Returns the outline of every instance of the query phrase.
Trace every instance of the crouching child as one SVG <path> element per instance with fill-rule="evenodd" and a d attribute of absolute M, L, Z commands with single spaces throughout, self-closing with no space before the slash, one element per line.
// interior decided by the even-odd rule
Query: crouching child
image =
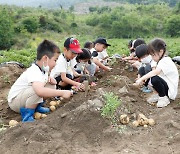
<path fill-rule="evenodd" d="M 46 98 L 54 97 L 56 96 L 60 96 L 64 98 L 69 98 L 72 94 L 72 92 L 65 90 L 56 90 L 55 87 L 56 81 L 48 76 L 49 73 L 55 65 L 59 55 L 60 51 L 60 50 L 53 42 L 46 40 L 45 40 L 38 46 L 37 51 L 37 61 L 30 66 L 16 81 L 12 86 L 9 92 L 8 97 L 8 104 L 11 109 L 16 112 L 20 113 L 22 118 L 22 122 L 29 122 L 34 121 L 34 116 L 33 118 L 34 112 L 36 112 L 45 113 L 50 112 L 49 108 L 43 107 L 44 102 L 42 101 Z"/>

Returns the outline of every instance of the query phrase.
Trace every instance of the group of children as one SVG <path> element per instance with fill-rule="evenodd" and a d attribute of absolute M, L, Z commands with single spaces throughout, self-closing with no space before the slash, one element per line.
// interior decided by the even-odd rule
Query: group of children
<path fill-rule="evenodd" d="M 18 78 L 9 91 L 8 102 L 10 108 L 16 112 L 20 112 L 23 122 L 27 122 L 34 121 L 34 112 L 46 113 L 50 112 L 49 108 L 43 106 L 45 99 L 52 97 L 70 98 L 74 92 L 72 89 L 83 91 L 85 88 L 82 78 L 84 75 L 89 76 L 93 76 L 98 70 L 109 71 L 112 69 L 107 64 L 108 55 L 106 49 L 111 44 L 108 44 L 105 38 L 99 38 L 94 42 L 86 42 L 83 49 L 81 49 L 79 42 L 76 38 L 70 37 L 65 40 L 63 53 L 61 53 L 59 47 L 49 40 L 45 40 L 41 43 L 39 45 L 37 49 L 37 57 L 35 62 Z M 151 92 L 153 88 L 157 92 L 147 102 L 157 102 L 157 107 L 162 107 L 166 106 L 170 103 L 170 99 L 175 99 L 177 93 L 179 78 L 178 72 L 176 66 L 166 54 L 166 45 L 164 41 L 160 39 L 156 39 L 152 41 L 147 45 L 143 39 L 137 39 L 129 42 L 129 48 L 131 53 L 130 56 L 121 59 L 127 61 L 134 67 L 138 69 L 138 76 L 135 85 L 144 85 L 142 90 L 145 92 Z M 150 84 L 152 88 L 148 88 Z"/>
<path fill-rule="evenodd" d="M 144 40 L 140 39 L 137 39 L 133 41 L 130 41 L 129 46 L 130 52 L 131 52 L 130 56 L 123 58 L 123 60 L 128 61 L 130 62 L 133 67 L 137 68 L 138 76 L 135 83 L 133 84 L 136 86 L 143 86 L 142 91 L 148 93 L 154 91 L 150 98 L 147 99 L 148 102 L 151 103 L 157 102 L 157 107 L 163 107 L 167 106 L 170 102 L 170 99 L 175 100 L 178 90 L 179 76 L 177 68 L 175 64 L 169 56 L 168 58 L 167 51 L 167 47 L 165 42 L 161 39 L 158 38 L 153 40 L 147 45 Z"/>
<path fill-rule="evenodd" d="M 8 104 L 11 109 L 16 112 L 20 112 L 23 122 L 35 121 L 33 116 L 35 112 L 46 113 L 50 112 L 49 108 L 44 107 L 45 99 L 52 97 L 58 98 L 59 97 L 65 98 L 69 98 L 73 95 L 74 91 L 72 89 L 83 91 L 85 87 L 82 80 L 79 79 L 84 75 L 89 76 L 94 76 L 95 73 L 100 70 L 109 71 L 112 69 L 103 63 L 104 58 L 102 60 L 99 56 L 99 53 L 106 49 L 111 44 L 108 44 L 105 38 L 99 38 L 94 42 L 86 42 L 85 45 L 86 48 L 81 49 L 79 42 L 76 38 L 70 37 L 65 40 L 64 45 L 64 50 L 62 54 L 59 47 L 49 40 L 45 40 L 38 46 L 37 51 L 37 57 L 35 63 L 24 72 L 16 81 L 11 88 L 9 92 L 8 99 Z"/>

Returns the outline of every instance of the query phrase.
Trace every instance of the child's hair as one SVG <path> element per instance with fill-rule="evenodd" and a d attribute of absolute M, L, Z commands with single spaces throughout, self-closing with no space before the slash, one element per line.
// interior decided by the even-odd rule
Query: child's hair
<path fill-rule="evenodd" d="M 54 55 L 55 53 L 59 53 L 61 52 L 58 46 L 57 46 L 52 42 L 48 40 L 44 40 L 44 41 L 40 43 L 37 49 L 37 60 L 41 60 L 41 58 L 45 55 L 49 56 L 47 57 L 51 59 Z"/>
<path fill-rule="evenodd" d="M 138 58 L 142 58 L 144 56 L 149 54 L 148 51 L 148 46 L 146 44 L 142 44 L 138 46 L 135 50 L 135 54 Z"/>
<path fill-rule="evenodd" d="M 90 48 L 92 44 L 93 46 L 93 43 L 94 42 L 89 41 L 85 42 L 84 47 L 85 48 L 91 49 Z"/>
<path fill-rule="evenodd" d="M 161 51 L 159 50 L 163 50 L 165 54 L 166 50 L 166 44 L 162 39 L 158 38 L 157 38 L 153 40 L 148 44 L 148 51 L 150 55 L 151 53 L 151 55 L 155 53 L 156 51 L 156 53 L 159 52 Z M 162 57 L 164 55 L 163 53 Z"/>
<path fill-rule="evenodd" d="M 132 47 L 135 48 L 142 44 L 146 44 L 144 40 L 140 38 L 137 39 L 132 42 Z"/>
<path fill-rule="evenodd" d="M 76 60 L 78 63 L 79 61 L 80 60 L 84 60 L 89 59 L 90 60 L 92 56 L 90 50 L 87 48 L 83 48 L 82 50 L 83 52 L 77 55 Z M 89 61 L 88 60 L 88 62 L 89 62 Z"/>

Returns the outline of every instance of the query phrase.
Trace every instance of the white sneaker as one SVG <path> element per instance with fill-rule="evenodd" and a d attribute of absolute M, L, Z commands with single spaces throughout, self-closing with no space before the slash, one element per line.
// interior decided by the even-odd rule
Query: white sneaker
<path fill-rule="evenodd" d="M 161 108 L 166 106 L 171 103 L 170 102 L 170 101 L 168 97 L 166 96 L 162 97 L 159 97 L 158 104 L 157 102 L 157 107 L 160 107 Z"/>
<path fill-rule="evenodd" d="M 148 103 L 154 103 L 158 101 L 159 99 L 159 95 L 158 94 L 154 94 L 150 96 L 147 100 Z"/>

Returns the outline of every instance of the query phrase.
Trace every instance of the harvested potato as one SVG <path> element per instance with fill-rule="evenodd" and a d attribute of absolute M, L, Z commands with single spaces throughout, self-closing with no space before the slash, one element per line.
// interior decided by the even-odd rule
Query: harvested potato
<path fill-rule="evenodd" d="M 132 123 L 134 125 L 132 126 L 138 127 L 139 126 L 139 122 L 137 120 Z"/>
<path fill-rule="evenodd" d="M 9 126 L 12 127 L 16 126 L 18 123 L 16 120 L 10 120 L 9 122 Z"/>
<path fill-rule="evenodd" d="M 147 119 L 147 117 L 143 114 L 139 114 L 138 116 L 138 120 L 143 119 Z"/>
<path fill-rule="evenodd" d="M 149 127 L 147 126 L 149 125 L 144 125 L 145 128 Z"/>
<path fill-rule="evenodd" d="M 41 118 L 44 118 L 48 116 L 45 114 L 41 114 Z"/>
<path fill-rule="evenodd" d="M 139 125 L 143 126 L 148 124 L 148 120 L 145 115 L 141 114 L 139 114 L 137 120 L 139 123 Z"/>
<path fill-rule="evenodd" d="M 54 106 L 50 106 L 50 110 L 53 111 L 57 110 L 56 109 L 56 107 Z"/>
<path fill-rule="evenodd" d="M 129 117 L 125 114 L 123 115 L 121 115 L 120 118 L 120 122 L 123 124 L 128 124 L 129 122 Z"/>
<path fill-rule="evenodd" d="M 57 102 L 56 101 L 52 101 L 48 104 L 50 104 L 50 106 L 56 106 L 57 104 Z"/>
<path fill-rule="evenodd" d="M 60 105 L 62 103 L 59 99 L 56 103 L 56 105 Z"/>
<path fill-rule="evenodd" d="M 35 112 L 34 114 L 34 118 L 37 120 L 41 119 L 41 116 L 42 114 L 38 112 Z"/>
<path fill-rule="evenodd" d="M 151 126 L 155 125 L 155 121 L 152 119 L 148 119 L 148 124 Z"/>

